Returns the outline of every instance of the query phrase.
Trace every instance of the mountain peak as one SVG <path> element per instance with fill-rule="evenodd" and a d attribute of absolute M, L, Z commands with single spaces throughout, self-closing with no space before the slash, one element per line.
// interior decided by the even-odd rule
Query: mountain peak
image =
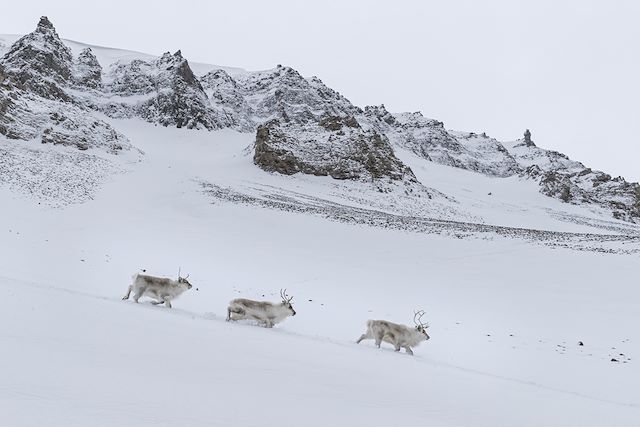
<path fill-rule="evenodd" d="M 531 133 L 529 129 L 526 129 L 524 133 L 524 144 L 528 146 L 535 146 L 535 143 L 532 141 L 531 137 Z"/>
<path fill-rule="evenodd" d="M 55 28 L 51 22 L 46 16 L 42 16 L 39 21 L 37 27 L 37 31 L 43 32 L 46 31 L 54 31 L 55 33 Z"/>
<path fill-rule="evenodd" d="M 67 95 L 58 83 L 67 82 L 71 75 L 72 55 L 70 49 L 62 42 L 48 18 L 41 17 L 36 30 L 24 36 L 15 42 L 0 61 L 7 75 L 16 86 L 31 90 L 46 98 L 69 100 Z"/>

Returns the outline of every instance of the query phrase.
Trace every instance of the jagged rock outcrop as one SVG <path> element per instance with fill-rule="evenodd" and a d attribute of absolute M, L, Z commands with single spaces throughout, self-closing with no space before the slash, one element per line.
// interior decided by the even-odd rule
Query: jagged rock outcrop
<path fill-rule="evenodd" d="M 410 113 L 390 114 L 382 104 L 381 106 L 369 106 L 365 108 L 363 121 L 376 130 L 387 135 L 393 144 L 409 151 L 422 158 L 444 165 L 467 169 L 489 175 L 502 177 L 514 175 L 520 171 L 518 164 L 499 141 L 482 134 L 448 131 L 444 126 L 442 122 L 424 117 L 420 112 Z"/>
<path fill-rule="evenodd" d="M 412 171 L 396 158 L 386 137 L 374 131 L 365 131 L 353 117 L 330 116 L 319 122 L 309 121 L 304 124 L 274 119 L 258 127 L 255 145 L 254 163 L 263 169 L 290 175 L 298 172 L 341 179 L 377 180 L 386 178 L 392 181 L 404 180 L 415 183 L 415 177 Z"/>
<path fill-rule="evenodd" d="M 213 110 L 220 112 L 226 117 L 231 127 L 241 131 L 255 131 L 256 125 L 253 111 L 245 99 L 237 82 L 226 72 L 220 69 L 209 72 L 199 79 L 208 97 Z"/>
<path fill-rule="evenodd" d="M 53 112 L 49 114 L 50 121 L 42 132 L 41 141 L 43 144 L 48 143 L 56 145 L 71 146 L 84 150 L 91 148 L 101 148 L 110 153 L 115 154 L 124 148 L 125 144 L 128 145 L 128 141 L 126 137 L 118 132 L 105 122 L 86 115 L 74 108 L 63 112 Z"/>
<path fill-rule="evenodd" d="M 107 91 L 124 97 L 129 96 L 134 97 L 134 101 L 120 104 L 121 109 L 116 105 L 109 105 L 105 110 L 113 115 L 125 115 L 132 112 L 150 122 L 168 126 L 184 127 L 192 129 L 204 128 L 210 130 L 228 127 L 232 124 L 226 120 L 224 116 L 211 109 L 206 95 L 200 83 L 189 66 L 188 62 L 178 50 L 173 55 L 168 52 L 153 62 L 148 62 L 140 60 L 116 64 L 109 73 L 109 82 L 106 86 Z M 140 95 L 145 95 L 139 103 L 135 102 Z"/>
<path fill-rule="evenodd" d="M 9 139 L 30 140 L 39 140 L 43 143 L 70 146 L 83 150 L 91 148 L 99 148 L 111 153 L 130 148 L 127 138 L 104 121 L 93 116 L 92 112 L 70 94 L 69 88 L 74 85 L 74 66 L 70 50 L 63 44 L 53 26 L 46 17 L 42 17 L 35 31 L 23 37 L 13 44 L 0 61 L 0 133 Z M 82 61 L 90 60 L 87 54 Z"/>
<path fill-rule="evenodd" d="M 274 119 L 304 123 L 311 121 L 317 122 L 329 116 L 354 116 L 361 111 L 340 94 L 327 87 L 317 78 L 305 79 L 295 70 L 290 67 L 278 65 L 275 69 L 252 73 L 238 78 L 240 92 L 250 106 L 258 122 L 262 122 Z"/>
<path fill-rule="evenodd" d="M 92 52 L 90 48 L 85 48 L 80 53 L 74 64 L 73 73 L 73 79 L 76 84 L 80 86 L 92 89 L 98 89 L 102 87 L 102 68 L 94 54 Z"/>
<path fill-rule="evenodd" d="M 38 140 L 43 143 L 57 145 L 71 146 L 83 150 L 91 148 L 98 148 L 116 155 L 121 150 L 131 148 L 128 139 L 106 122 L 93 116 L 90 111 L 73 104 L 45 99 L 34 94 L 22 91 L 12 91 L 7 93 L 0 88 L 0 133 L 9 139 L 28 140 Z M 2 100 L 8 100 L 7 104 Z"/>
<path fill-rule="evenodd" d="M 572 160 L 567 156 L 556 151 L 539 148 L 532 142 L 530 132 L 525 132 L 525 138 L 507 145 L 509 151 L 523 168 L 522 176 L 539 181 L 540 187 L 540 192 L 548 196 L 556 198 L 567 203 L 592 205 L 601 207 L 610 211 L 615 218 L 627 221 L 640 223 L 640 184 L 627 182 L 623 177 L 612 178 L 608 174 L 585 167 L 582 163 Z"/>
<path fill-rule="evenodd" d="M 42 17 L 39 22 L 35 31 L 21 38 L 12 45 L 2 58 L 2 64 L 6 78 L 11 84 L 19 89 L 26 90 L 49 99 L 69 101 L 71 99 L 61 87 L 69 81 L 71 76 L 72 58 L 70 49 L 63 44 L 53 26 L 46 17 Z"/>
<path fill-rule="evenodd" d="M 288 174 L 301 173 L 332 177 L 336 179 L 381 180 L 417 182 L 413 172 L 396 157 L 387 137 L 373 129 L 364 129 L 354 116 L 363 112 L 337 92 L 327 87 L 317 78 L 306 79 L 290 67 L 279 66 L 274 69 L 250 74 L 238 79 L 237 89 L 249 106 L 256 121 L 266 120 L 257 130 L 254 157 L 254 163 L 265 170 Z"/>
<path fill-rule="evenodd" d="M 524 134 L 524 138 L 523 143 L 527 146 L 535 146 L 531 138 L 531 133 L 529 129 L 526 129 Z"/>

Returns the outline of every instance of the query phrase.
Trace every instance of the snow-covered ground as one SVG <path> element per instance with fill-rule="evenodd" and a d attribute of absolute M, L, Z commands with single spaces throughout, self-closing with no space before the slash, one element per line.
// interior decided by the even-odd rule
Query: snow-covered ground
<path fill-rule="evenodd" d="M 137 120 L 119 121 L 106 119 L 145 154 L 105 155 L 91 149 L 81 154 L 107 159 L 115 166 L 90 182 L 90 196 L 56 209 L 23 187 L 28 173 L 15 166 L 11 181 L 0 186 L 0 288 L 9 297 L 0 313 L 0 411 L 4 424 L 14 426 L 185 426 L 235 425 L 254 426 L 400 425 L 406 423 L 435 426 L 637 426 L 640 418 L 638 317 L 640 294 L 635 278 L 640 260 L 637 228 L 540 195 L 534 185 L 514 178 L 497 180 L 462 170 L 422 162 L 399 152 L 434 196 L 419 202 L 396 193 L 379 193 L 362 184 L 338 182 L 326 177 L 284 176 L 265 173 L 251 164 L 252 135 L 231 131 L 203 132 L 157 127 Z M 567 232 L 629 234 L 605 245 L 620 253 L 570 249 L 547 242 L 565 239 L 552 234 L 536 243 L 517 234 L 480 237 L 366 225 L 366 221 L 333 220 L 328 206 L 351 206 L 355 217 L 365 209 L 397 216 L 430 214 L 435 218 Z M 426 309 L 431 339 L 415 349 L 415 357 L 395 353 L 388 344 L 378 351 L 371 342 L 355 345 L 367 319 L 382 318 L 410 325 L 414 308 Z M 277 300 L 280 288 L 288 288 L 298 314 L 270 331 L 250 324 L 225 323 L 226 303 L 236 296 Z M 174 309 L 121 301 L 133 273 L 145 269 L 152 274 L 174 277 L 180 267 L 195 287 L 174 302 Z M 233 190 L 238 194 L 321 206 L 314 214 L 215 196 L 207 186 Z M 43 150 L 71 156 L 74 150 L 0 139 L 0 148 L 19 158 L 23 150 Z M 43 168 L 29 173 L 55 187 L 68 181 Z M 86 172 L 102 170 L 101 162 L 87 163 Z"/>

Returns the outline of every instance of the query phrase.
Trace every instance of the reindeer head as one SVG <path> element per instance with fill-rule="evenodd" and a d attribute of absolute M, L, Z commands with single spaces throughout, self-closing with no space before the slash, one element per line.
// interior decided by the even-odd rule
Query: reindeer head
<path fill-rule="evenodd" d="M 187 279 L 189 276 L 188 274 L 186 277 L 182 277 L 178 276 L 178 283 L 181 284 L 186 285 L 187 289 L 191 289 L 193 287 Z"/>
<path fill-rule="evenodd" d="M 187 289 L 187 290 L 192 288 L 192 286 L 188 280 L 186 279 L 190 276 L 182 277 L 180 276 L 181 272 L 181 268 L 179 266 L 178 277 L 178 283 L 184 285 L 186 285 Z"/>
<path fill-rule="evenodd" d="M 414 311 L 414 323 L 416 324 L 415 329 L 417 331 L 423 335 L 424 336 L 424 340 L 429 340 L 430 336 L 427 334 L 426 330 L 429 326 L 428 323 L 423 323 L 421 320 L 422 316 L 425 314 L 424 310 L 417 310 L 419 311 Z"/>
<path fill-rule="evenodd" d="M 287 308 L 292 316 L 296 316 L 296 313 L 292 306 L 291 302 L 293 298 L 294 297 L 289 297 L 286 293 L 286 289 L 282 290 L 281 288 L 280 293 L 280 295 L 283 301 L 281 302 L 282 306 Z"/>

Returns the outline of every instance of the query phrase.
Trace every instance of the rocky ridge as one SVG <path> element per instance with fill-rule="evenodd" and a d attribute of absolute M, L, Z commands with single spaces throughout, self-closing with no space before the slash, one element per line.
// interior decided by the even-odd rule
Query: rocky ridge
<path fill-rule="evenodd" d="M 611 211 L 614 218 L 632 222 L 640 223 L 640 184 L 628 182 L 622 177 L 613 178 L 604 172 L 593 170 L 557 151 L 543 149 L 536 146 L 527 130 L 525 138 L 511 143 L 505 143 L 509 151 L 519 164 L 522 169 L 520 176 L 538 181 L 540 186 L 540 192 L 548 196 L 557 198 L 567 203 L 599 206 Z"/>
<path fill-rule="evenodd" d="M 77 82 L 73 76 L 81 76 L 79 81 L 86 82 L 91 80 L 90 64 L 95 65 L 88 52 L 74 64 L 70 50 L 63 44 L 50 21 L 44 16 L 39 22 L 36 30 L 16 41 L 0 60 L 0 134 L 10 139 L 29 140 L 38 139 L 44 144 L 71 146 L 84 150 L 91 148 L 99 148 L 113 154 L 130 147 L 128 139 L 106 122 L 96 117 L 85 107 L 74 99 L 73 92 Z M 75 69 L 77 64 L 81 65 L 82 70 Z"/>
<path fill-rule="evenodd" d="M 367 106 L 364 111 L 364 121 L 371 127 L 388 136 L 395 146 L 400 147 L 424 159 L 441 164 L 470 170 L 488 175 L 501 177 L 512 176 L 520 171 L 519 165 L 503 146 L 498 141 L 483 134 L 447 131 L 442 122 L 424 117 L 420 112 L 393 114 L 387 111 L 383 104 L 379 106 Z"/>
<path fill-rule="evenodd" d="M 114 64 L 107 74 L 105 86 L 106 96 L 117 95 L 120 100 L 99 106 L 108 114 L 115 117 L 139 116 L 152 123 L 181 128 L 211 130 L 230 127 L 234 124 L 221 112 L 212 108 L 201 84 L 194 74 L 185 58 L 179 50 L 173 54 L 167 52 L 154 61 L 146 61 L 138 59 L 128 62 Z"/>
<path fill-rule="evenodd" d="M 362 111 L 337 92 L 329 88 L 318 78 L 305 79 L 294 69 L 278 65 L 275 69 L 250 74 L 238 79 L 236 93 L 244 98 L 255 123 L 263 123 L 258 126 L 254 154 L 254 163 L 265 170 L 287 174 L 304 173 L 322 176 L 330 176 L 335 179 L 350 179 L 370 181 L 377 183 L 381 180 L 392 181 L 403 181 L 408 185 L 419 185 L 412 171 L 397 158 L 388 138 L 375 130 L 363 128 L 355 115 L 361 115 Z"/>
<path fill-rule="evenodd" d="M 153 59 L 130 59 L 102 65 L 90 49 L 85 49 L 74 59 L 70 49 L 62 42 L 50 21 L 44 16 L 34 31 L 7 47 L 0 63 L 0 134 L 11 139 L 34 140 L 84 149 L 99 148 L 113 154 L 130 147 L 127 139 L 96 113 L 102 113 L 114 118 L 139 117 L 151 123 L 179 128 L 212 130 L 230 128 L 243 132 L 255 132 L 254 163 L 265 170 L 287 174 L 302 173 L 365 181 L 419 185 L 413 173 L 396 155 L 396 150 L 433 162 L 501 178 L 517 176 L 538 181 L 542 193 L 565 202 L 605 208 L 616 218 L 640 223 L 640 192 L 638 185 L 588 168 L 559 153 L 539 148 L 534 144 L 528 131 L 523 140 L 505 144 L 482 133 L 449 131 L 440 121 L 424 117 L 420 112 L 394 114 L 379 106 L 359 108 L 315 77 L 306 78 L 290 67 L 280 66 L 270 70 L 231 75 L 223 70 L 214 70 L 198 78 L 180 51 Z"/>

